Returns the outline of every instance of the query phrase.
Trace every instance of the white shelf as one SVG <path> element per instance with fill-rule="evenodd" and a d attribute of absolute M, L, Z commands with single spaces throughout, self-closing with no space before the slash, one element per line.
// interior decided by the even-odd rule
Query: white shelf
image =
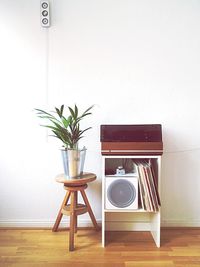
<path fill-rule="evenodd" d="M 156 213 L 158 212 L 143 210 L 145 209 L 104 209 L 105 214 L 107 212 L 114 212 L 118 213 L 116 212 L 132 213 Z"/>
<path fill-rule="evenodd" d="M 135 156 L 127 155 L 128 156 L 122 155 L 110 155 L 108 156 L 103 156 L 102 159 L 102 221 L 102 246 L 105 247 L 105 231 L 119 230 L 124 231 L 130 230 L 137 231 L 150 231 L 157 247 L 160 247 L 160 224 L 161 210 L 156 212 L 150 211 L 145 210 L 141 208 L 137 209 L 106 209 L 105 206 L 106 191 L 105 184 L 105 180 L 111 177 L 121 178 L 126 177 L 138 177 L 138 173 L 127 173 L 124 175 L 119 175 L 115 174 L 111 175 L 105 175 L 105 171 L 108 163 L 115 166 L 115 161 L 120 162 L 120 160 L 129 159 L 152 159 L 153 165 L 155 169 L 157 181 L 157 185 L 159 194 L 160 194 L 161 172 L 161 156 L 153 155 L 133 155 Z"/>
<path fill-rule="evenodd" d="M 123 177 L 121 178 L 126 177 L 138 177 L 138 174 L 136 173 L 127 173 L 123 175 L 115 174 L 109 175 L 105 175 L 105 177 Z"/>

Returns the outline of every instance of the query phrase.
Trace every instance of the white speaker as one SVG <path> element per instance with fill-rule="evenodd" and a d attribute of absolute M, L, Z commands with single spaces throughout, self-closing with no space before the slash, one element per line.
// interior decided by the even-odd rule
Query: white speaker
<path fill-rule="evenodd" d="M 41 22 L 42 27 L 49 27 L 50 25 L 50 16 L 49 9 L 50 11 L 49 5 L 49 1 L 45 0 L 47 1 L 41 1 L 40 8 L 41 6 L 40 10 L 40 14 Z"/>
<path fill-rule="evenodd" d="M 138 209 L 138 177 L 133 176 L 128 178 L 125 174 L 124 176 L 114 176 L 110 177 L 108 176 L 106 177 L 105 186 L 105 208 L 108 209 L 122 209 L 127 210 L 134 209 Z"/>

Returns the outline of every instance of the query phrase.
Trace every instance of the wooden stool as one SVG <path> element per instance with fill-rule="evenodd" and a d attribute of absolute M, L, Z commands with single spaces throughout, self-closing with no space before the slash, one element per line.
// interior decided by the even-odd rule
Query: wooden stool
<path fill-rule="evenodd" d="M 58 214 L 54 225 L 52 230 L 53 232 L 57 231 L 58 228 L 63 215 L 69 215 L 70 217 L 70 222 L 69 243 L 69 250 L 72 251 L 74 250 L 74 235 L 77 231 L 77 216 L 84 213 L 88 212 L 92 221 L 93 224 L 96 230 L 99 230 L 99 227 L 97 223 L 86 195 L 85 190 L 88 185 L 86 184 L 93 181 L 96 179 L 96 175 L 92 173 L 83 173 L 83 174 L 80 178 L 67 180 L 64 174 L 63 174 L 56 176 L 56 181 L 64 184 L 64 189 L 67 190 L 66 194 L 63 201 Z M 78 192 L 79 190 L 81 194 L 85 204 L 78 204 L 77 201 L 78 196 Z M 70 204 L 67 204 L 69 199 L 70 199 Z"/>

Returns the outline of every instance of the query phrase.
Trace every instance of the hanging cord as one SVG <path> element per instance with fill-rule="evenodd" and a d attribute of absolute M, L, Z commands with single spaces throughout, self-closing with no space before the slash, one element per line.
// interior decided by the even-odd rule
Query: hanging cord
<path fill-rule="evenodd" d="M 45 28 L 45 32 L 46 36 L 45 41 L 45 71 L 46 69 L 45 78 L 45 90 L 46 88 L 45 94 L 46 106 L 48 106 L 49 102 L 49 28 Z"/>
<path fill-rule="evenodd" d="M 171 154 L 180 153 L 184 153 L 196 151 L 200 151 L 200 147 L 195 147 L 197 148 L 189 149 L 178 150 L 170 151 L 164 151 L 163 154 Z"/>

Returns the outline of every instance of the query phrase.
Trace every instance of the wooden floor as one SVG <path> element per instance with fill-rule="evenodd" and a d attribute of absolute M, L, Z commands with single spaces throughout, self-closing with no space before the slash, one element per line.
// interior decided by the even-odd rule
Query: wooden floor
<path fill-rule="evenodd" d="M 20 229 L 14 230 L 6 230 L 0 229 L 0 266 L 18 266 L 22 267 L 27 266 L 56 266 L 60 267 L 64 266 L 77 267 L 150 267 L 170 267 L 174 266 L 179 267 L 200 267 L 200 229 L 162 229 L 161 234 L 161 248 L 157 248 L 149 232 L 107 232 L 106 237 L 106 248 L 101 248 L 101 231 L 97 232 L 93 230 L 78 230 L 75 239 L 75 251 L 71 252 L 68 251 L 68 231 L 64 230 L 54 233 L 49 230 L 24 230 Z"/>

